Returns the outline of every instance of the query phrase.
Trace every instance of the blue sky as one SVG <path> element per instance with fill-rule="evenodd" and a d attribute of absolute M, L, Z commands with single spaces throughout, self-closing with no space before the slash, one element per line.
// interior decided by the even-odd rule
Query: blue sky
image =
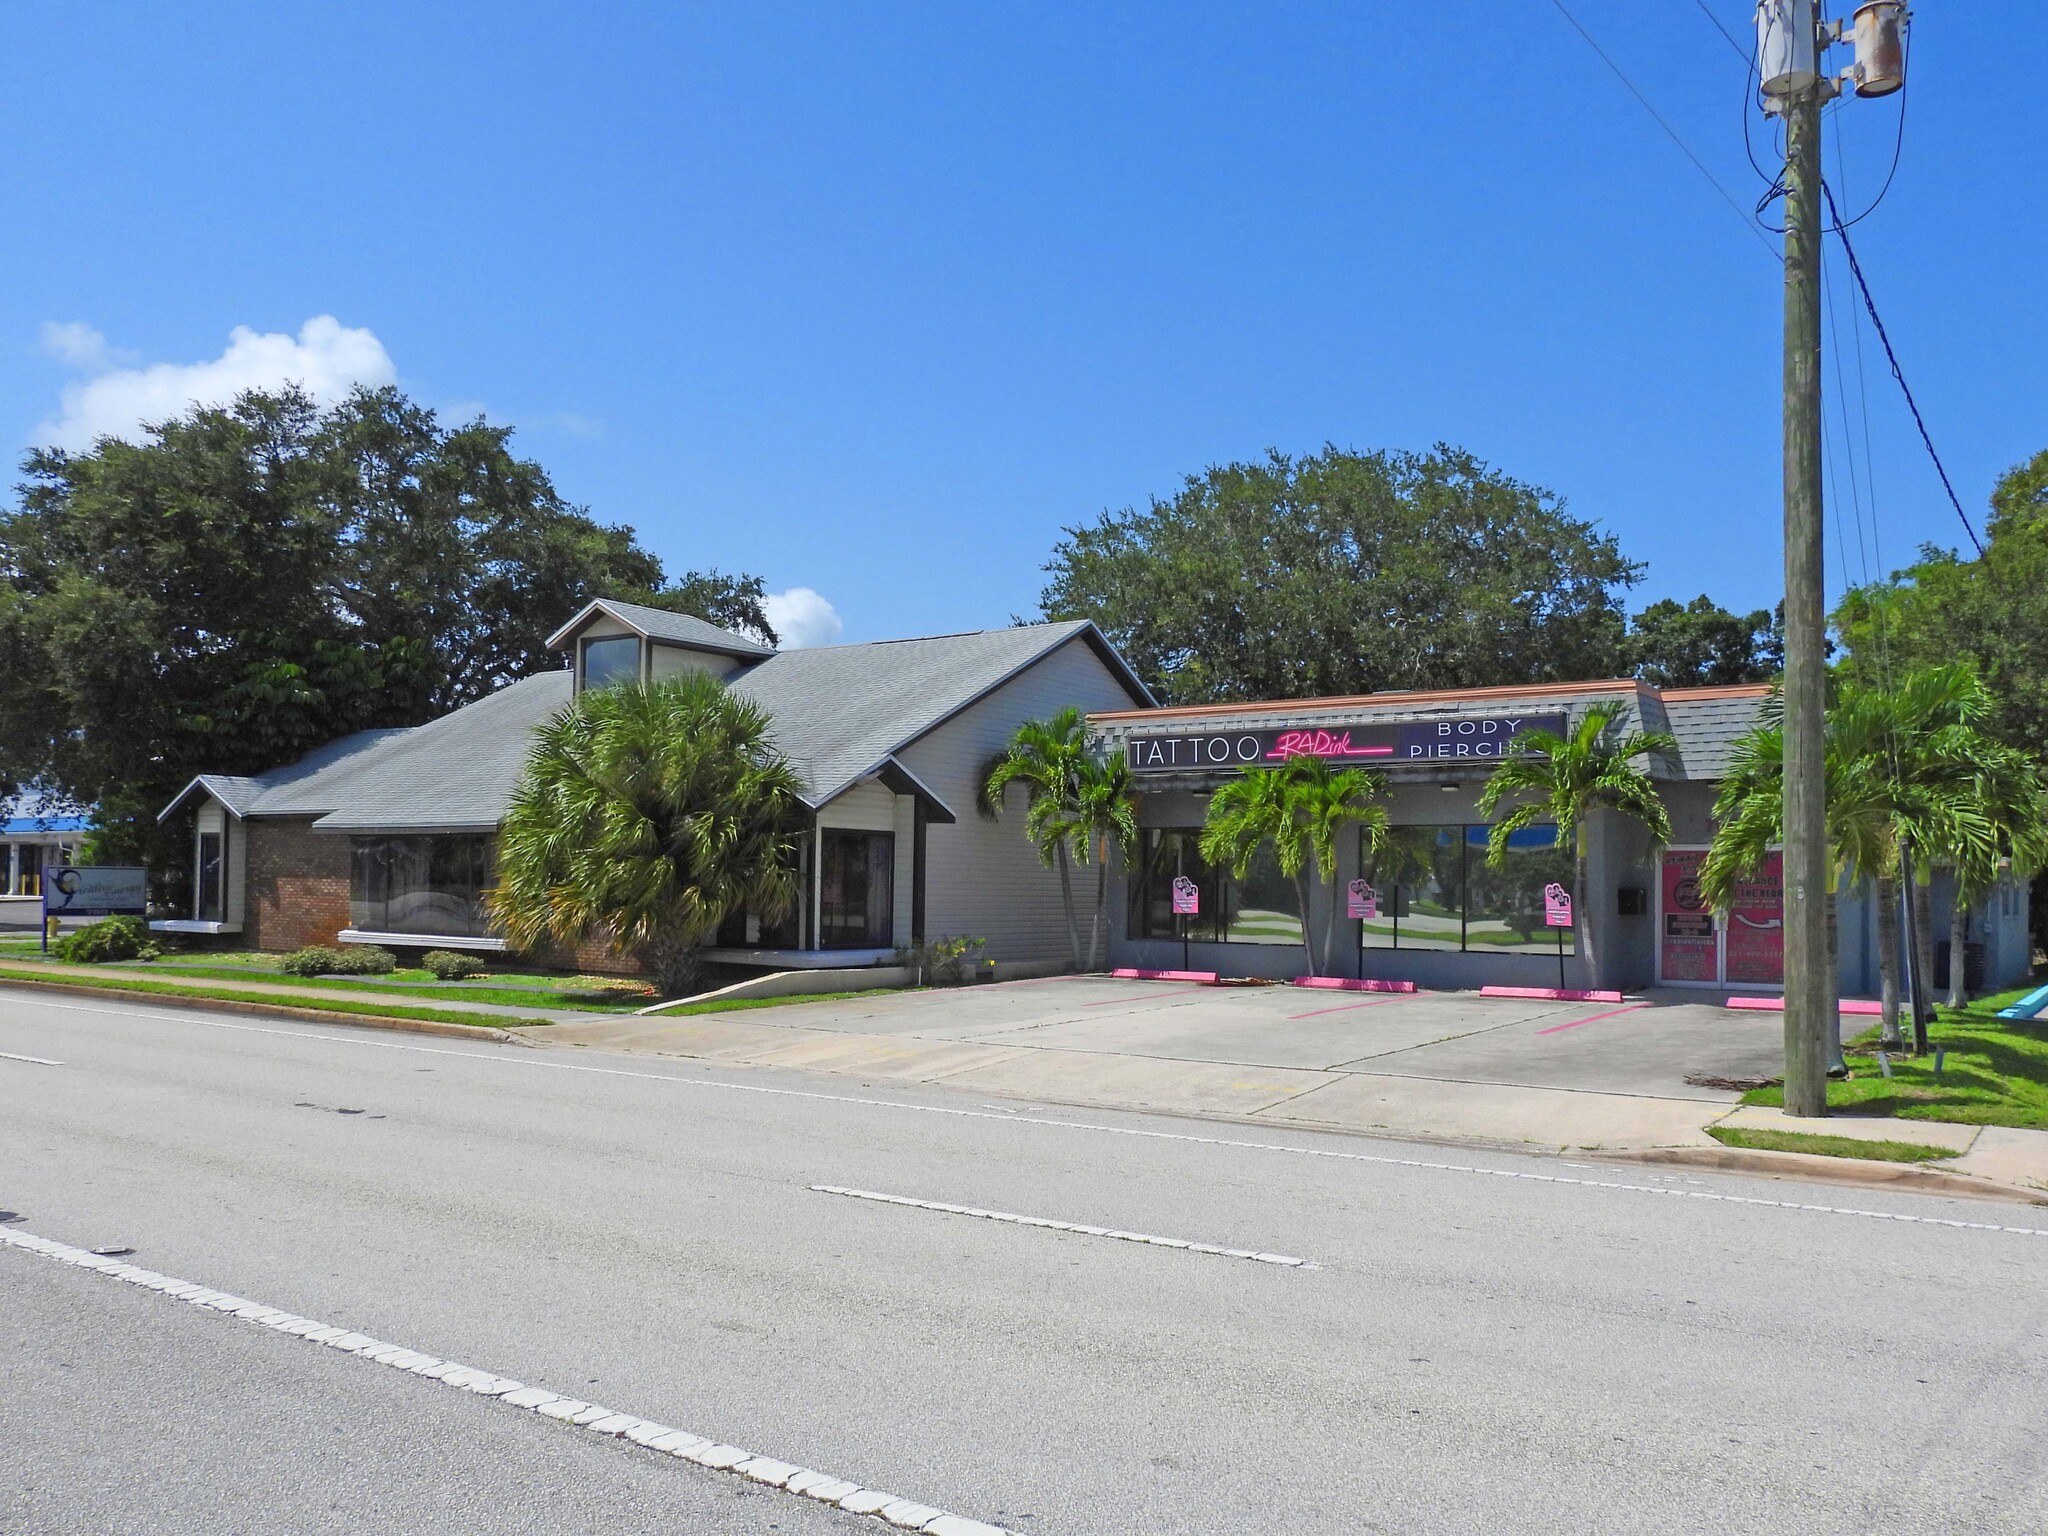
<path fill-rule="evenodd" d="M 389 370 L 426 403 L 510 422 L 571 498 L 631 525 L 673 567 L 717 565 L 825 594 L 852 639 L 996 625 L 1032 610 L 1060 526 L 1173 491 L 1185 473 L 1277 448 L 1465 446 L 1610 527 L 1650 570 L 1633 601 L 1706 592 L 1735 607 L 1777 600 L 1779 268 L 1548 0 L 1312 5 L 1153 4 L 275 6 L 188 3 L 12 8 L 0 23 L 0 181 L 11 216 L 0 229 L 0 433 L 20 446 L 122 391 L 140 368 L 221 360 L 235 328 L 295 338 L 314 316 L 340 321 L 324 365 Z M 2048 445 L 2041 252 L 2048 247 L 2048 124 L 2036 39 L 1996 7 L 1925 6 L 1916 42 L 1903 163 L 1887 202 L 1853 233 L 1908 373 L 1972 517 L 2002 468 Z M 1744 67 L 1692 0 L 1566 0 L 1744 207 L 1759 191 L 1740 139 Z M 1866 334 L 1875 498 L 1886 565 L 1960 532 Z M 1897 103 L 1854 103 L 1833 120 L 1829 170 L 1860 208 L 1890 157 Z M 159 387 L 266 365 L 254 342 L 209 373 L 159 375 Z M 1748 0 L 1705 0 L 1743 38 Z M 1835 293 L 1849 381 L 1852 298 Z"/>

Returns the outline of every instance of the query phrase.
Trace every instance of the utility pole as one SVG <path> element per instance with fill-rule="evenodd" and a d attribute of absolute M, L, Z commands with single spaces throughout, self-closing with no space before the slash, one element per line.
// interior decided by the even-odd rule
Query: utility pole
<path fill-rule="evenodd" d="M 1829 937 L 1830 898 L 1835 883 L 1826 825 L 1825 750 L 1827 680 L 1823 549 L 1820 285 L 1822 236 L 1821 107 L 1839 93 L 1821 65 L 1822 49 L 1845 30 L 1835 25 L 1824 38 L 1814 0 L 1762 0 L 1757 11 L 1759 76 L 1766 111 L 1782 117 L 1785 128 L 1784 218 L 1783 445 L 1785 627 L 1783 816 L 1784 1010 L 1784 1109 L 1793 1116 L 1825 1116 L 1828 1061 L 1839 1028 L 1837 986 Z M 1898 87 L 1903 4 L 1865 4 L 1858 8 L 1853 28 L 1858 64 L 1847 73 L 1861 94 L 1887 94 Z"/>

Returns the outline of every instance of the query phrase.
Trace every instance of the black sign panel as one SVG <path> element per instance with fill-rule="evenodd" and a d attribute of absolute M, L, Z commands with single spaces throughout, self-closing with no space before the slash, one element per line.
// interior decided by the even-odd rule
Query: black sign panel
<path fill-rule="evenodd" d="M 1283 730 L 1242 730 L 1133 737 L 1127 742 L 1127 760 L 1134 773 L 1179 772 L 1277 766 L 1293 758 L 1315 756 L 1340 765 L 1390 766 L 1402 763 L 1490 760 L 1504 758 L 1516 736 L 1539 729 L 1562 735 L 1566 718 L 1559 713 L 1488 717 L 1456 717 L 1373 725 L 1291 727 Z"/>

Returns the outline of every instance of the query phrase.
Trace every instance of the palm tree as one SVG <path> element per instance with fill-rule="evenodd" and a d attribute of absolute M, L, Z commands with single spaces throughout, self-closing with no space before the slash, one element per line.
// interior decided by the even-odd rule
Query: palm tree
<path fill-rule="evenodd" d="M 1106 928 L 1107 879 L 1112 845 L 1128 865 L 1139 836 L 1129 765 L 1121 754 L 1105 757 L 1084 755 L 1076 778 L 1073 824 L 1081 856 L 1092 859 L 1096 869 L 1096 885 L 1085 971 L 1097 970 Z"/>
<path fill-rule="evenodd" d="M 805 816 L 796 771 L 770 746 L 768 714 L 705 674 L 590 691 L 540 727 L 499 836 L 497 883 L 487 899 L 493 916 L 514 945 L 527 949 L 604 932 L 616 948 L 641 953 L 665 996 L 685 995 L 698 980 L 700 948 L 730 914 L 749 911 L 777 921 L 798 898 L 797 849 Z"/>
<path fill-rule="evenodd" d="M 1321 974 L 1311 922 L 1309 872 L 1325 884 L 1335 881 L 1339 833 L 1353 822 L 1365 826 L 1376 850 L 1387 836 L 1386 809 L 1376 803 L 1387 790 L 1384 774 L 1355 768 L 1333 770 L 1323 758 L 1297 757 L 1274 769 L 1248 769 L 1213 793 L 1200 840 L 1201 853 L 1209 862 L 1230 868 L 1233 878 L 1242 881 L 1259 849 L 1270 842 L 1282 873 L 1295 884 L 1310 975 Z M 1335 895 L 1326 927 L 1325 959 L 1336 946 Z"/>
<path fill-rule="evenodd" d="M 1844 684 L 1828 710 L 1824 748 L 1827 833 L 1836 882 L 1853 875 L 1870 877 L 1876 886 L 1879 960 L 1883 1009 L 1881 1045 L 1898 1047 L 1901 990 L 1898 898 L 1904 846 L 1940 851 L 1975 868 L 1996 846 L 1991 824 L 1974 801 L 1972 765 L 1990 745 L 1974 730 L 1972 692 L 1977 686 L 1965 668 L 1925 668 L 1891 689 Z M 1783 836 L 1783 743 L 1781 702 L 1769 700 L 1763 724 L 1738 742 L 1716 800 L 1714 840 L 1701 871 L 1702 892 L 1718 907 L 1730 904 L 1737 881 L 1754 871 Z M 1925 975 L 1932 938 L 1915 955 Z M 1838 1027 L 1832 1069 L 1841 1067 Z"/>
<path fill-rule="evenodd" d="M 1026 720 L 1017 727 L 1004 751 L 987 763 L 979 776 L 978 810 L 987 820 L 1000 818 L 1010 786 L 1022 785 L 1026 796 L 1025 832 L 1046 867 L 1058 870 L 1073 962 L 1077 970 L 1085 969 L 1072 878 L 1072 863 L 1077 854 L 1085 858 L 1089 841 L 1080 812 L 1081 793 L 1091 756 L 1084 722 L 1078 709 L 1069 705 L 1047 720 Z"/>
<path fill-rule="evenodd" d="M 1564 735 L 1536 729 L 1517 736 L 1507 758 L 1493 771 L 1480 796 L 1477 810 L 1490 822 L 1488 863 L 1497 867 L 1505 861 L 1514 834 L 1532 826 L 1555 824 L 1554 845 L 1573 848 L 1573 908 L 1578 942 L 1588 978 L 1599 979 L 1592 916 L 1587 907 L 1588 871 L 1587 825 L 1596 809 L 1611 809 L 1644 823 L 1659 846 L 1670 839 L 1669 815 L 1653 781 L 1636 760 L 1652 754 L 1676 754 L 1678 744 L 1668 733 L 1639 730 L 1618 732 L 1613 725 L 1624 709 L 1618 700 L 1594 704 Z M 1504 800 L 1517 800 L 1499 820 L 1494 819 Z"/>
<path fill-rule="evenodd" d="M 1964 965 L 1970 910 L 1979 907 L 2003 874 L 2024 881 L 2048 864 L 2048 774 L 2040 763 L 2021 751 L 1985 738 L 1976 743 L 1970 764 L 1975 805 L 1995 830 L 1995 846 L 1964 853 L 1950 862 L 1956 885 L 1951 909 L 1948 1007 L 1961 1008 L 1968 1000 Z"/>

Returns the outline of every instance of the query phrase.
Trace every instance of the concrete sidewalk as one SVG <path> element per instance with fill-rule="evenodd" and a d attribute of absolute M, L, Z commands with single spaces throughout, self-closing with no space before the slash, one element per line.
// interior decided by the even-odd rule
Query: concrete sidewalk
<path fill-rule="evenodd" d="M 1685 1080 L 1769 1076 L 1781 1047 L 1780 1021 L 1731 1013 L 1688 993 L 1607 1006 L 1441 994 L 1339 1000 L 1290 988 L 1216 989 L 1071 976 L 1054 981 L 892 994 L 683 1019 L 617 1017 L 562 1023 L 535 1038 L 542 1043 L 838 1074 L 867 1081 L 931 1084 L 1008 1099 L 1218 1117 L 1258 1123 L 1577 1154 L 1682 1156 L 1768 1168 L 1812 1163 L 1841 1178 L 1879 1165 L 1724 1148 L 1705 1129 L 1722 1121 L 1956 1147 L 1964 1155 L 1939 1167 L 2019 1189 L 2048 1189 L 2048 1133 L 1892 1120 L 1783 1123 L 1778 1111 L 1741 1108 L 1739 1091 Z M 1887 1178 L 1939 1179 L 1900 1165 L 1882 1165 Z"/>

